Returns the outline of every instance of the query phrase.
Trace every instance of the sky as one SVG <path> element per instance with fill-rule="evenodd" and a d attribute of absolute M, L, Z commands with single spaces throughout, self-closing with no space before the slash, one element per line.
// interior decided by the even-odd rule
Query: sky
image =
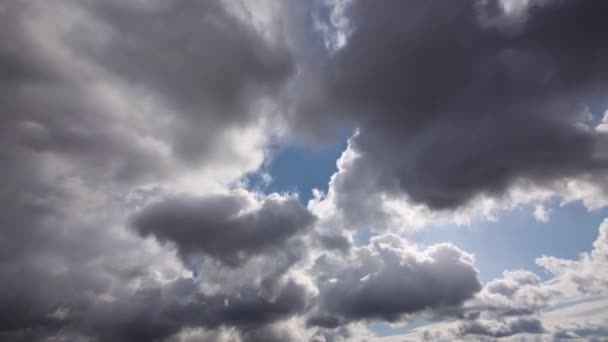
<path fill-rule="evenodd" d="M 69 342 L 223 342 L 584 341 L 608 341 L 608 77 L 607 2 L 603 0 L 308 0 L 171 0 L 0 0 L 0 329 L 0 341 Z"/>

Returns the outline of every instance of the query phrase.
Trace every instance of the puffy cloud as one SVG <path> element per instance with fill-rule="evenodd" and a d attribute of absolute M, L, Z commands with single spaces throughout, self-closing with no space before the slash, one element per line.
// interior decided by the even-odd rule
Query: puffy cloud
<path fill-rule="evenodd" d="M 606 280 L 595 270 L 605 268 L 606 229 L 603 225 L 593 251 L 576 260 L 542 257 L 538 262 L 556 275 L 550 285 L 527 272 L 510 272 L 481 288 L 472 256 L 449 243 L 420 248 L 391 233 L 374 237 L 367 246 L 355 246 L 355 232 L 344 228 L 365 226 L 380 231 L 387 227 L 416 226 L 454 214 L 454 218 L 478 211 L 490 217 L 499 200 L 537 204 L 557 191 L 567 200 L 583 198 L 589 207 L 605 206 L 605 119 L 593 128 L 584 104 L 605 90 L 605 45 L 600 34 L 605 24 L 597 14 L 607 7 L 601 2 L 527 1 L 515 6 L 507 1 L 397 2 L 332 1 L 275 5 L 270 2 L 178 1 L 57 0 L 51 9 L 46 2 L 26 0 L 0 3 L 0 102 L 3 112 L 0 134 L 0 299 L 0 340 L 112 341 L 166 340 L 171 341 L 345 341 L 372 335 L 363 325 L 370 320 L 394 321 L 423 312 L 459 319 L 451 333 L 501 335 L 535 332 L 535 319 L 555 295 L 604 294 Z M 238 189 L 241 176 L 263 164 L 266 143 L 275 134 L 321 135 L 336 123 L 360 127 L 340 161 L 327 195 L 319 194 L 305 209 L 293 195 L 261 195 Z M 541 321 L 547 332 L 583 338 L 601 336 L 601 321 L 556 328 Z M 312 24 L 321 37 L 294 26 Z M 558 47 L 553 38 L 557 32 L 566 32 Z M 525 191 L 512 195 L 514 183 Z M 455 212 L 433 210 L 459 207 Z M 330 51 L 315 50 L 324 43 Z"/>
<path fill-rule="evenodd" d="M 598 237 L 593 244 L 593 248 L 590 252 L 582 254 L 579 260 L 573 260 L 565 259 L 549 256 L 542 256 L 536 260 L 537 264 L 543 267 L 553 274 L 559 281 L 559 287 L 568 293 L 580 293 L 590 295 L 607 295 L 608 277 L 603 273 L 597 271 L 608 268 L 608 218 L 600 225 Z"/>
<path fill-rule="evenodd" d="M 271 101 L 293 70 L 290 55 L 281 41 L 267 39 L 247 22 L 238 18 L 218 1 L 180 1 L 170 4 L 159 1 L 58 1 L 52 5 L 28 0 L 0 4 L 0 103 L 4 109 L 0 129 L 0 180 L 3 190 L 0 194 L 0 278 L 5 279 L 0 286 L 0 340 L 126 341 L 159 339 L 172 336 L 187 327 L 226 327 L 245 337 L 244 328 L 253 330 L 287 318 L 304 309 L 312 294 L 309 286 L 285 273 L 285 264 L 266 262 L 257 282 L 231 284 L 219 292 L 222 276 L 189 277 L 193 270 L 185 268 L 172 250 L 127 230 L 125 225 L 135 209 L 157 197 L 187 189 L 192 193 L 222 193 L 245 172 L 259 167 L 264 157 L 264 142 L 272 133 L 269 120 L 274 114 Z M 289 221 L 289 215 L 295 215 L 296 228 L 287 224 L 288 235 L 273 235 L 279 243 L 309 223 L 309 214 L 292 199 L 268 197 L 258 213 L 245 214 L 250 223 L 267 227 Z M 270 244 L 260 239 L 248 247 L 245 243 L 235 243 L 225 256 L 260 252 Z M 239 209 L 253 209 L 250 195 L 233 195 Z"/>
<path fill-rule="evenodd" d="M 156 340 L 168 337 L 186 327 L 200 327 L 215 328 L 223 326 L 243 328 L 240 332 L 262 328 L 275 321 L 288 317 L 305 308 L 307 297 L 307 293 L 303 287 L 291 281 L 287 281 L 275 297 L 265 297 L 253 288 L 243 288 L 239 293 L 216 295 L 205 295 L 197 292 L 195 285 L 191 279 L 182 279 L 161 288 L 151 288 L 142 290 L 127 299 L 128 303 L 116 303 L 101 304 L 92 315 L 82 325 L 96 336 L 100 336 L 105 340 L 118 341 Z"/>
<path fill-rule="evenodd" d="M 546 223 L 548 222 L 550 218 L 551 210 L 542 205 L 536 205 L 533 213 L 536 220 L 540 222 Z"/>
<path fill-rule="evenodd" d="M 396 321 L 403 315 L 446 307 L 458 307 L 466 300 L 471 298 L 481 288 L 473 262 L 473 257 L 450 244 L 440 244 L 421 249 L 394 235 L 372 237 L 369 246 L 354 248 L 351 259 L 334 261 L 326 255 L 318 258 L 313 269 L 317 276 L 320 291 L 316 311 L 309 320 L 309 324 L 325 327 L 334 327 L 350 321 L 365 320 L 375 320 Z"/>
<path fill-rule="evenodd" d="M 184 197 L 163 200 L 146 208 L 134 218 L 134 228 L 143 236 L 152 235 L 162 242 L 171 242 L 175 244 L 180 254 L 185 257 L 199 253 L 215 257 L 229 265 L 235 266 L 258 254 L 271 253 L 276 249 L 288 249 L 291 238 L 300 233 L 314 222 L 314 217 L 293 197 L 282 197 L 276 194 L 268 197 L 259 202 L 249 193 L 242 191 L 224 195 L 212 195 L 200 198 Z"/>
<path fill-rule="evenodd" d="M 201 178 L 211 178 L 199 166 L 213 167 L 216 177 L 227 183 L 260 165 L 264 156 L 263 145 L 273 129 L 269 118 L 275 116 L 272 99 L 293 71 L 291 57 L 282 41 L 266 39 L 250 24 L 237 18 L 218 1 L 199 2 L 186 0 L 166 4 L 161 1 L 132 2 L 110 1 L 93 1 L 85 2 L 61 0 L 49 11 L 46 4 L 30 1 L 2 5 L 2 32 L 10 36 L 0 49 L 0 64 L 3 71 L 1 103 L 5 111 L 1 133 L 3 144 L 16 147 L 2 152 L 2 159 L 8 164 L 21 163 L 27 156 L 50 155 L 62 161 L 65 172 L 92 182 L 113 181 L 133 185 L 163 180 L 179 171 L 202 174 Z"/>
<path fill-rule="evenodd" d="M 606 24 L 600 14 L 606 9 L 606 3 L 600 0 L 580 2 L 546 1 L 542 4 L 522 1 L 520 6 L 511 6 L 511 2 L 458 0 L 447 3 L 440 1 L 396 1 L 382 2 L 350 1 L 343 13 L 352 29 L 346 44 L 320 65 L 316 81 L 303 80 L 301 86 L 320 90 L 305 98 L 298 104 L 304 129 L 314 122 L 349 122 L 361 130 L 352 140 L 352 148 L 358 154 L 346 183 L 391 194 L 405 194 L 412 200 L 434 209 L 451 209 L 460 207 L 481 196 L 500 196 L 517 182 L 524 181 L 545 185 L 564 178 L 606 174 L 606 135 L 593 127 L 585 106 L 590 101 L 605 99 L 607 69 L 598 63 L 608 52 L 601 34 Z M 525 17 L 518 30 L 506 30 L 487 21 L 507 16 Z M 562 36 L 558 45 L 554 36 Z"/>
<path fill-rule="evenodd" d="M 175 153 L 188 163 L 210 155 L 217 158 L 229 158 L 231 150 L 237 146 L 222 136 L 226 131 L 242 128 L 259 120 L 259 112 L 252 109 L 260 105 L 265 96 L 275 93 L 291 72 L 291 58 L 286 48 L 266 41 L 249 23 L 237 19 L 220 1 L 207 1 L 203 3 L 189 0 L 183 0 L 168 4 L 158 1 L 124 3 L 120 1 L 98 1 L 89 6 L 87 19 L 93 22 L 103 39 L 88 39 L 77 35 L 71 39 L 72 44 L 100 66 L 146 94 L 152 105 L 167 108 L 175 117 L 158 117 L 170 130 L 168 138 Z M 133 63 L 134 58 L 138 58 L 138 63 Z"/>
<path fill-rule="evenodd" d="M 545 341 L 579 339 L 601 340 L 606 338 L 606 330 L 600 328 L 605 324 L 606 304 L 606 282 L 600 270 L 604 269 L 607 225 L 605 221 L 599 228 L 599 233 L 591 251 L 582 254 L 579 260 L 569 260 L 552 257 L 543 257 L 538 260 L 539 264 L 553 273 L 553 277 L 543 282 L 535 273 L 523 270 L 505 271 L 501 277 L 486 283 L 477 295 L 455 311 L 444 311 L 443 314 L 452 315 L 458 319 L 458 323 L 446 324 L 440 323 L 440 328 L 433 329 L 446 339 L 458 337 L 487 336 L 499 338 L 527 336 L 531 339 L 539 339 Z"/>
<path fill-rule="evenodd" d="M 485 310 L 493 316 L 499 316 L 520 315 L 533 313 L 545 308 L 561 294 L 561 292 L 542 283 L 537 275 L 531 272 L 522 270 L 515 271 L 505 271 L 500 278 L 494 279 L 485 284 L 478 297 L 483 304 L 480 304 L 481 309 Z"/>
<path fill-rule="evenodd" d="M 554 276 L 544 281 L 533 272 L 523 270 L 505 271 L 502 276 L 485 283 L 481 290 L 459 307 L 441 308 L 434 313 L 429 324 L 404 335 L 395 336 L 387 341 L 400 341 L 404 339 L 449 341 L 454 340 L 472 341 L 481 340 L 519 341 L 524 340 L 545 341 L 580 340 L 604 340 L 608 336 L 605 329 L 608 298 L 605 283 L 599 270 L 605 269 L 603 263 L 605 251 L 606 221 L 600 226 L 598 236 L 591 251 L 583 254 L 578 260 L 572 260 L 544 257 L 537 262 L 551 272 Z"/>
<path fill-rule="evenodd" d="M 595 178 L 589 179 L 581 178 L 558 181 L 546 186 L 536 185 L 527 181 L 522 181 L 515 184 L 505 193 L 499 196 L 480 195 L 474 200 L 454 210 L 434 210 L 422 204 L 417 203 L 400 194 L 380 189 L 368 181 L 374 177 L 372 169 L 358 167 L 358 163 L 364 157 L 356 149 L 353 142 L 361 133 L 357 132 L 348 141 L 348 146 L 337 161 L 337 171 L 332 176 L 326 193 L 315 191 L 313 199 L 307 206 L 320 218 L 318 227 L 322 232 L 329 233 L 339 227 L 347 232 L 359 231 L 377 233 L 382 233 L 387 231 L 407 234 L 431 226 L 436 226 L 444 224 L 461 226 L 472 225 L 481 221 L 498 221 L 502 214 L 519 207 L 528 210 L 528 206 L 544 208 L 544 211 L 535 210 L 531 212 L 536 216 L 543 214 L 549 220 L 550 209 L 546 208 L 549 200 L 561 199 L 563 203 L 582 201 L 590 209 L 596 209 L 608 205 L 608 197 L 595 184 L 602 183 L 601 179 Z"/>

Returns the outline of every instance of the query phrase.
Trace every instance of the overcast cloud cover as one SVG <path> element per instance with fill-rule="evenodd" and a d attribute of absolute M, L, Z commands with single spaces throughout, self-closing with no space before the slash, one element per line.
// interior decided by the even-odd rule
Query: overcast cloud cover
<path fill-rule="evenodd" d="M 498 278 L 483 283 L 474 251 L 463 250 L 449 241 L 425 245 L 414 240 L 410 233 L 439 225 L 473 225 L 482 221 L 496 221 L 514 209 L 528 208 L 537 220 L 551 225 L 552 201 L 581 204 L 591 211 L 608 206 L 608 25 L 606 0 L 316 0 L 312 1 L 142 0 L 0 0 L 0 341 L 204 341 L 245 342 L 280 341 L 525 340 L 608 340 L 608 218 L 599 226 L 596 242 L 577 258 L 539 254 L 535 263 L 546 272 L 510 268 Z M 353 131 L 325 191 L 316 190 L 307 204 L 295 192 L 269 193 L 249 183 L 249 175 L 263 173 L 276 145 L 301 144 L 321 149 L 335 142 L 337 133 L 346 130 Z M 399 336 L 379 337 L 371 323 L 386 323 L 394 327 L 415 326 Z"/>

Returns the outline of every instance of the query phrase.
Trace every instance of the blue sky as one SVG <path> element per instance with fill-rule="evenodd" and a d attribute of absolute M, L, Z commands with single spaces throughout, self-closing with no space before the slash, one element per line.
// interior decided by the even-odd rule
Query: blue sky
<path fill-rule="evenodd" d="M 593 242 L 597 237 L 597 228 L 608 214 L 606 209 L 590 211 L 580 203 L 570 203 L 562 206 L 555 200 L 551 206 L 552 214 L 549 222 L 540 222 L 533 217 L 533 208 L 526 206 L 498 214 L 498 222 L 479 222 L 467 227 L 448 226 L 434 227 L 415 234 L 413 240 L 422 243 L 430 244 L 440 242 L 451 242 L 462 248 L 475 254 L 477 258 L 477 264 L 481 272 L 481 279 L 487 281 L 499 276 L 505 270 L 525 269 L 534 271 L 541 275 L 546 275 L 541 268 L 536 265 L 535 259 L 542 255 L 554 256 L 569 259 L 576 259 L 580 253 L 589 251 Z"/>
<path fill-rule="evenodd" d="M 316 146 L 304 143 L 284 146 L 278 146 L 270 152 L 270 158 L 262 169 L 248 176 L 247 180 L 252 188 L 258 188 L 266 193 L 281 192 L 297 193 L 301 202 L 305 205 L 312 197 L 312 190 L 316 188 L 323 191 L 327 191 L 328 183 L 332 174 L 337 171 L 336 162 L 339 157 L 346 148 L 348 135 L 335 139 L 336 143 Z M 273 179 L 267 185 L 262 177 L 261 173 L 267 173 Z"/>

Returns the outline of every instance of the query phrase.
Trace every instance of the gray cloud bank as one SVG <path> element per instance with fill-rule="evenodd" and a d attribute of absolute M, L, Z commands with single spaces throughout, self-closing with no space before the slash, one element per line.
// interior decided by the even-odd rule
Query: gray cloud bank
<path fill-rule="evenodd" d="M 348 122 L 360 128 L 360 134 L 354 138 L 353 146 L 361 156 L 354 167 L 357 180 L 389 193 L 406 194 L 413 200 L 435 209 L 451 209 L 461 206 L 479 194 L 499 195 L 515 182 L 523 180 L 542 184 L 566 177 L 606 173 L 606 134 L 596 131 L 585 106 L 591 103 L 605 103 L 608 71 L 603 62 L 608 54 L 603 32 L 608 30 L 601 14 L 608 8 L 605 1 L 531 1 L 519 11 L 504 12 L 498 1 L 423 1 L 353 2 L 347 5 L 343 15 L 348 22 L 348 42 L 323 63 L 317 77 L 306 78 L 301 82 L 304 95 L 299 104 L 304 130 L 313 123 Z"/>
<path fill-rule="evenodd" d="M 221 195 L 202 198 L 179 198 L 171 199 L 149 206 L 135 218 L 133 224 L 138 232 L 144 235 L 153 235 L 161 241 L 174 243 L 182 255 L 201 253 L 217 258 L 230 266 L 236 266 L 258 254 L 272 253 L 275 248 L 289 249 L 289 240 L 298 233 L 311 226 L 315 218 L 293 197 L 283 198 L 276 196 L 267 198 L 261 202 L 259 208 L 249 208 L 251 200 L 244 194 L 235 193 L 230 195 Z"/>

